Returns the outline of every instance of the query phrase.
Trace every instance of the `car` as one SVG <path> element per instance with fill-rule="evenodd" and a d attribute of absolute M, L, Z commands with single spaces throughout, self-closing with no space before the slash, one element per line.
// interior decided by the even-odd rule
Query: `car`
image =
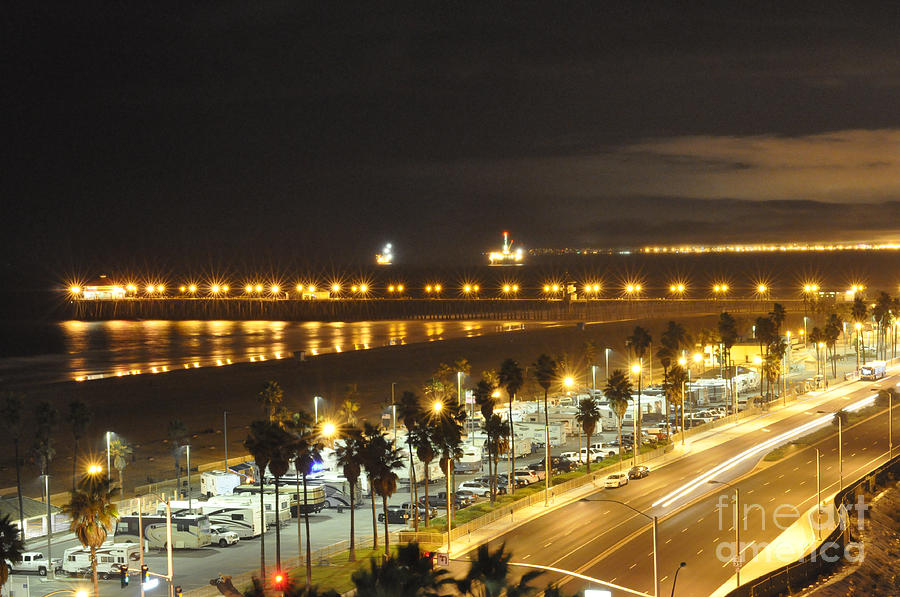
<path fill-rule="evenodd" d="M 497 487 L 497 494 L 503 495 L 507 493 L 508 481 L 508 476 L 504 475 L 499 475 L 496 477 Z M 477 477 L 474 480 L 487 485 L 490 487 L 491 481 L 491 477 L 486 475 Z"/>
<path fill-rule="evenodd" d="M 607 476 L 604 483 L 604 487 L 609 488 L 615 488 L 619 487 L 628 483 L 628 475 L 625 473 L 614 473 Z"/>
<path fill-rule="evenodd" d="M 417 507 L 413 507 L 410 502 L 405 502 L 401 504 L 401 508 L 411 515 L 412 514 L 411 510 L 415 509 L 418 516 L 419 520 L 424 521 L 426 516 L 426 512 L 423 504 Z M 437 509 L 429 504 L 428 519 L 437 517 Z"/>
<path fill-rule="evenodd" d="M 576 466 L 575 462 L 556 456 L 551 456 L 551 464 L 553 471 L 557 474 L 572 471 Z M 539 461 L 539 462 L 528 465 L 528 469 L 537 473 L 543 478 L 543 474 L 545 470 L 544 458 Z"/>
<path fill-rule="evenodd" d="M 221 526 L 215 525 L 211 525 L 209 531 L 211 544 L 217 544 L 222 548 L 238 543 L 239 537 L 237 533 L 233 531 L 230 531 Z"/>
<path fill-rule="evenodd" d="M 390 524 L 406 524 L 410 516 L 410 514 L 399 505 L 389 505 L 387 509 L 387 522 Z M 379 522 L 385 522 L 385 512 L 380 512 L 377 517 Z"/>
<path fill-rule="evenodd" d="M 10 563 L 10 571 L 16 573 L 25 573 L 34 572 L 41 576 L 46 576 L 51 567 L 54 571 L 62 567 L 62 558 L 54 558 L 50 567 L 41 552 L 22 552 L 22 561 L 17 563 Z"/>
<path fill-rule="evenodd" d="M 482 497 L 489 496 L 491 492 L 490 486 L 484 483 L 477 481 L 463 481 L 458 488 L 461 491 L 467 490 Z"/>
<path fill-rule="evenodd" d="M 640 479 L 648 476 L 650 472 L 649 467 L 641 465 L 630 468 L 628 472 L 628 479 Z"/>
<path fill-rule="evenodd" d="M 514 478 L 524 480 L 528 484 L 536 483 L 541 479 L 530 470 L 523 470 L 519 469 L 519 470 L 514 471 Z"/>

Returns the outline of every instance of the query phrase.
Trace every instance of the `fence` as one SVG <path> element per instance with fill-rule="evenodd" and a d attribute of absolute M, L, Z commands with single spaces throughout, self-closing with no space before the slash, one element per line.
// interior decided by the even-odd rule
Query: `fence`
<path fill-rule="evenodd" d="M 811 554 L 795 562 L 748 582 L 728 593 L 726 597 L 779 597 L 790 594 L 807 586 L 824 574 L 831 572 L 839 565 L 849 540 L 849 522 L 845 513 L 848 505 L 852 505 L 863 484 L 875 480 L 893 477 L 900 469 L 900 454 L 861 478 L 837 494 L 835 498 L 835 509 L 842 513 L 841 522 L 815 549 Z"/>

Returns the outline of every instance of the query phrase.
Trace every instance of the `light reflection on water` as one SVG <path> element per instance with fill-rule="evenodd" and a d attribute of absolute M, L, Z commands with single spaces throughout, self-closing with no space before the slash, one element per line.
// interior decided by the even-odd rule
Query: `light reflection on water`
<path fill-rule="evenodd" d="M 525 325 L 519 322 L 473 321 L 425 322 L 415 321 L 328 322 L 239 321 L 110 321 L 98 322 L 66 321 L 59 324 L 66 353 L 0 359 L 0 378 L 7 382 L 27 384 L 71 380 L 86 381 L 112 376 L 159 374 L 173 370 L 225 367 L 232 364 L 293 358 L 298 350 L 312 356 L 317 355 L 489 334 L 519 329 Z M 557 324 L 529 322 L 528 328 L 546 327 Z"/>

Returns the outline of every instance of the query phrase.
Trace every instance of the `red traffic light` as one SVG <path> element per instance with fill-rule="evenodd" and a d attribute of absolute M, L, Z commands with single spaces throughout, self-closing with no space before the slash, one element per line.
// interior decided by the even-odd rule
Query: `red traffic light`
<path fill-rule="evenodd" d="M 279 572 L 274 574 L 273 581 L 275 585 L 276 586 L 280 588 L 284 581 L 284 577 L 282 573 L 280 572 Z"/>

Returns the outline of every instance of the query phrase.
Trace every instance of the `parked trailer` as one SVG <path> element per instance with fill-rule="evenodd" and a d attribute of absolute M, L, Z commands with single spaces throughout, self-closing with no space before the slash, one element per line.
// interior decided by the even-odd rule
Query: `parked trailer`
<path fill-rule="evenodd" d="M 260 503 L 258 495 L 258 491 L 253 493 L 243 491 L 239 492 L 236 487 L 234 495 L 228 496 L 216 496 L 211 498 L 206 502 L 209 504 L 225 504 L 223 505 L 236 504 L 247 505 L 252 507 L 254 503 L 258 509 Z M 263 503 L 265 510 L 265 517 L 267 526 L 274 526 L 276 523 L 276 505 L 274 493 L 265 493 L 263 499 Z M 290 497 L 279 492 L 279 505 L 277 509 L 277 521 L 283 522 L 291 518 L 291 512 L 289 504 Z"/>
<path fill-rule="evenodd" d="M 204 547 L 210 544 L 209 520 L 206 516 L 193 514 L 177 515 L 173 514 L 171 518 L 172 545 L 173 549 L 196 549 Z M 148 547 L 154 549 L 165 549 L 167 542 L 166 517 L 157 515 L 146 515 L 141 518 L 143 525 L 143 538 L 147 543 Z M 139 543 L 139 517 L 134 515 L 120 517 L 117 524 L 114 539 L 116 543 Z"/>
<path fill-rule="evenodd" d="M 235 487 L 242 484 L 242 479 L 238 474 L 219 470 L 215 470 L 201 473 L 201 493 L 209 497 L 220 495 L 231 495 Z"/>
<path fill-rule="evenodd" d="M 279 514 L 279 519 L 283 520 L 289 517 L 296 517 L 298 511 L 303 514 L 307 510 L 311 513 L 317 513 L 325 507 L 325 490 L 319 486 L 314 486 L 307 483 L 305 501 L 303 493 L 304 489 L 301 481 L 299 495 L 296 489 L 296 482 L 292 479 L 282 479 L 278 487 L 279 500 L 282 504 Z M 240 485 L 234 489 L 234 495 L 258 495 L 260 491 L 259 485 Z M 275 484 L 270 485 L 263 485 L 263 493 L 274 502 L 275 494 Z M 282 510 L 287 510 L 287 514 L 282 518 Z M 266 508 L 268 513 L 271 506 L 267 503 Z"/>
<path fill-rule="evenodd" d="M 96 550 L 97 573 L 99 578 L 104 579 L 120 575 L 120 566 L 124 564 L 134 567 L 134 563 L 140 559 L 140 545 L 136 543 L 106 542 Z M 73 577 L 83 570 L 91 567 L 91 553 L 90 548 L 80 546 L 69 548 L 64 551 L 62 568 L 64 573 Z"/>
<path fill-rule="evenodd" d="M 173 515 L 194 514 L 208 516 L 211 527 L 217 525 L 234 532 L 241 538 L 250 538 L 258 536 L 262 533 L 262 526 L 258 501 L 250 500 L 250 503 L 228 504 L 220 504 L 209 501 L 202 501 L 194 500 L 190 505 L 193 509 L 188 509 L 189 505 L 186 500 L 169 502 Z M 160 503 L 157 507 L 157 515 L 165 515 L 165 504 Z"/>

